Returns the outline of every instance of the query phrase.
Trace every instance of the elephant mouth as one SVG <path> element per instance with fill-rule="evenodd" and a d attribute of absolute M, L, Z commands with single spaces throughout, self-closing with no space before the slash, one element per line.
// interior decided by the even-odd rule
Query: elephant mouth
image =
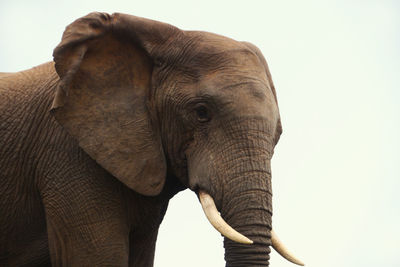
<path fill-rule="evenodd" d="M 225 237 L 233 241 L 244 244 L 248 245 L 252 245 L 253 241 L 248 238 L 235 230 L 223 219 L 217 209 L 213 199 L 208 193 L 202 190 L 197 188 L 195 191 L 197 195 L 202 206 L 204 212 L 207 218 L 213 227 Z M 292 253 L 290 253 L 277 236 L 275 232 L 271 229 L 271 240 L 272 246 L 282 257 L 291 262 L 300 266 L 304 266 L 303 262 L 295 257 Z"/>

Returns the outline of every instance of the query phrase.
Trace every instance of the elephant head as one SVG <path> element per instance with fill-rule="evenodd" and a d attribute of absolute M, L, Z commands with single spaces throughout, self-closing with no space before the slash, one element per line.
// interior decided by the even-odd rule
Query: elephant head
<path fill-rule="evenodd" d="M 275 90 L 267 64 L 261 53 L 255 46 L 210 33 L 194 31 L 184 31 L 170 25 L 129 15 L 115 14 L 91 13 L 68 26 L 59 45 L 54 52 L 55 67 L 60 79 L 53 103 L 52 112 L 59 123 L 78 140 L 80 146 L 105 169 L 134 191 L 147 196 L 159 195 L 167 179 L 178 179 L 182 185 L 197 193 L 210 220 L 217 229 L 226 236 L 224 243 L 226 251 L 225 258 L 228 266 L 268 266 L 271 237 L 272 196 L 271 187 L 271 158 L 282 131 Z M 278 240 L 272 235 L 272 244 L 279 248 Z M 282 254 L 290 258 L 286 252 L 281 250 Z"/>

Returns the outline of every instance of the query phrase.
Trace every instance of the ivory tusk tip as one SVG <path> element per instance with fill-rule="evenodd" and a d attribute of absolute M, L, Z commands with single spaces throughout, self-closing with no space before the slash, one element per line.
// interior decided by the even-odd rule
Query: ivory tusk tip
<path fill-rule="evenodd" d="M 247 238 L 247 240 L 245 240 L 244 239 L 243 244 L 250 244 L 248 245 L 255 243 L 253 241 Z"/>
<path fill-rule="evenodd" d="M 305 266 L 305 264 L 290 253 L 287 249 L 279 239 L 276 234 L 272 229 L 271 231 L 271 238 L 272 246 L 282 257 L 291 262 L 297 265 L 301 266 Z"/>
<path fill-rule="evenodd" d="M 297 261 L 292 261 L 292 263 L 293 263 L 300 266 L 305 266 L 305 264 L 301 261 L 297 259 L 295 260 Z"/>
<path fill-rule="evenodd" d="M 233 236 L 235 237 L 230 236 L 226 237 L 238 243 L 249 245 L 253 244 L 254 242 L 245 236 L 244 236 L 240 234 L 240 236 Z"/>
<path fill-rule="evenodd" d="M 240 234 L 240 233 L 238 233 L 239 235 L 236 237 L 232 239 L 230 237 L 230 239 L 239 243 L 250 245 L 254 243 L 252 240 L 245 236 Z"/>

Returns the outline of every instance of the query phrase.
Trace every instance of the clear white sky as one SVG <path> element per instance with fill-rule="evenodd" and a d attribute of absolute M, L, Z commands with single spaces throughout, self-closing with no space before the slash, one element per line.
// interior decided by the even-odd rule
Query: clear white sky
<path fill-rule="evenodd" d="M 74 20 L 92 11 L 123 12 L 170 23 L 183 29 L 204 30 L 251 42 L 261 49 L 269 63 L 277 90 L 284 130 L 273 159 L 273 226 L 287 246 L 311 267 L 400 266 L 400 77 L 400 1 L 305 1 L 207 1 L 134 1 L 104 0 L 87 1 L 1 0 L 0 5 L 0 71 L 18 71 L 52 60 L 52 51 L 59 41 L 65 27 Z M 212 266 L 224 266 L 222 238 L 207 222 L 195 195 L 188 190 L 176 196 L 171 202 L 159 234 L 155 263 L 155 267 Z M 293 266 L 272 252 L 271 267 Z"/>

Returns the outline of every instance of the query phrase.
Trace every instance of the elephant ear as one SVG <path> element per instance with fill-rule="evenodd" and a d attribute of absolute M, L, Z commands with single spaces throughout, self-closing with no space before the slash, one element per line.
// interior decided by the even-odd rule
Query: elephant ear
<path fill-rule="evenodd" d="M 66 28 L 61 42 L 53 53 L 56 70 L 60 78 L 51 110 L 57 121 L 78 141 L 81 148 L 106 170 L 130 188 L 141 194 L 151 196 L 159 194 L 163 187 L 166 175 L 166 163 L 155 115 L 152 111 L 151 86 L 151 75 L 153 67 L 152 53 L 166 42 L 177 29 L 169 25 L 128 15 L 118 14 L 111 15 L 100 13 L 92 13 L 77 20 Z"/>

